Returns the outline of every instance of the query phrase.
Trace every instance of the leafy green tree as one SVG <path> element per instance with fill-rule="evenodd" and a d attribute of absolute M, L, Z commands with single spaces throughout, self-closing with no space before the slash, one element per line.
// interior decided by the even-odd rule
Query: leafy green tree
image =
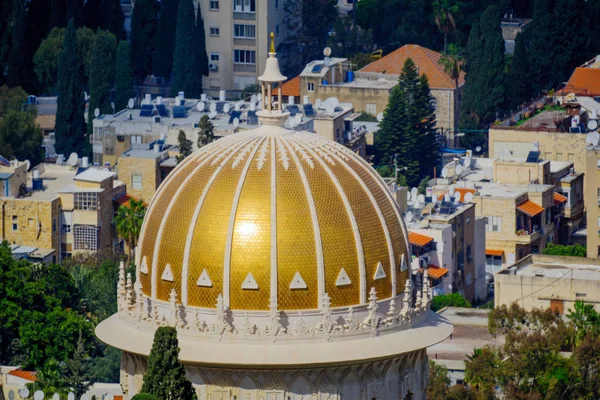
<path fill-rule="evenodd" d="M 80 333 L 77 343 L 77 347 L 72 357 L 66 360 L 63 375 L 66 383 L 75 396 L 75 398 L 81 398 L 81 396 L 87 392 L 94 382 L 93 377 L 90 372 L 90 359 L 87 354 L 87 350 L 82 337 Z"/>
<path fill-rule="evenodd" d="M 434 0 L 432 5 L 435 23 L 438 28 L 444 35 L 444 52 L 447 52 L 447 37 L 456 27 L 455 19 L 458 15 L 460 11 L 460 3 L 455 0 Z"/>
<path fill-rule="evenodd" d="M 329 46 L 333 51 L 333 55 L 348 58 L 352 58 L 358 54 L 363 53 L 368 53 L 368 61 L 365 65 L 371 62 L 370 53 L 374 50 L 374 45 L 371 31 L 365 30 L 357 25 L 353 24 L 350 16 L 339 15 L 336 20 L 333 27 L 333 33 L 328 42 Z"/>
<path fill-rule="evenodd" d="M 102 28 L 112 33 L 119 40 L 126 39 L 126 33 L 124 27 L 124 16 L 120 0 L 103 0 L 103 23 Z"/>
<path fill-rule="evenodd" d="M 550 255 L 562 256 L 579 257 L 586 257 L 586 248 L 578 244 L 574 245 L 557 245 L 549 243 L 543 251 L 543 254 Z"/>
<path fill-rule="evenodd" d="M 173 66 L 173 53 L 175 45 L 175 37 L 179 0 L 162 0 L 160 3 L 160 8 L 157 25 L 155 47 L 153 57 L 152 66 L 154 75 L 168 79 L 171 74 Z"/>
<path fill-rule="evenodd" d="M 91 29 L 85 27 L 77 28 L 76 37 L 77 43 L 77 47 L 81 61 L 83 65 L 84 80 L 87 86 L 90 76 L 92 65 L 92 51 L 95 34 Z"/>
<path fill-rule="evenodd" d="M 161 327 L 156 330 L 153 345 L 149 356 L 148 365 L 148 371 L 144 377 L 144 381 L 141 392 L 153 395 L 160 399 L 171 400 L 195 400 L 197 397 L 191 383 L 186 377 L 184 367 L 179 361 L 179 349 L 176 329 L 172 327 Z"/>
<path fill-rule="evenodd" d="M 48 93 L 52 93 L 56 90 L 57 76 L 57 66 L 59 57 L 62 52 L 62 48 L 64 39 L 64 28 L 53 28 L 46 39 L 41 42 L 40 46 L 36 52 L 33 59 L 34 67 L 35 72 L 43 90 Z"/>
<path fill-rule="evenodd" d="M 74 22 L 70 21 L 66 31 L 62 52 L 58 64 L 58 75 L 57 90 L 58 94 L 56 120 L 56 152 L 64 154 L 74 152 L 84 154 L 86 147 L 86 130 L 84 116 L 85 105 L 83 95 L 84 78 L 83 67 L 77 44 L 76 32 Z"/>
<path fill-rule="evenodd" d="M 128 106 L 128 102 L 133 93 L 133 72 L 131 67 L 130 44 L 126 41 L 120 41 L 117 49 L 115 79 L 115 111 L 119 111 L 124 109 Z"/>
<path fill-rule="evenodd" d="M 67 13 L 67 0 L 50 0 L 50 28 L 57 27 L 61 28 L 66 27 L 68 22 Z"/>
<path fill-rule="evenodd" d="M 459 86 L 459 81 L 461 74 L 463 70 L 463 64 L 464 60 L 460 54 L 460 51 L 457 45 L 452 43 L 447 46 L 447 48 L 442 54 L 438 62 L 443 68 L 445 73 L 453 79 L 455 83 L 455 87 L 458 88 Z"/>
<path fill-rule="evenodd" d="M 448 372 L 447 368 L 442 365 L 437 365 L 434 361 L 430 360 L 429 362 L 428 375 L 428 385 L 426 389 L 426 398 L 431 399 L 443 399 L 447 392 L 451 382 L 448 376 Z"/>
<path fill-rule="evenodd" d="M 55 359 L 50 359 L 40 368 L 38 368 L 36 375 L 36 381 L 26 385 L 31 393 L 40 389 L 44 394 L 48 399 L 56 393 L 64 399 L 68 393 L 68 385 L 63 376 L 63 372 L 59 362 Z"/>
<path fill-rule="evenodd" d="M 114 222 L 116 231 L 119 236 L 124 239 L 128 248 L 127 263 L 128 265 L 132 258 L 133 252 L 137 243 L 141 229 L 141 227 L 146 210 L 143 200 L 138 200 L 130 199 L 129 204 L 125 205 L 119 207 L 113 221 Z"/>
<path fill-rule="evenodd" d="M 206 50 L 206 42 L 204 21 L 202 17 L 200 8 L 199 7 L 196 14 L 195 37 L 194 41 L 196 45 L 195 50 L 195 60 L 196 62 L 195 67 L 196 71 L 195 78 L 198 82 L 197 85 L 199 85 L 196 93 L 196 97 L 199 97 L 202 92 L 202 77 L 208 77 L 209 73 L 209 62 Z"/>
<path fill-rule="evenodd" d="M 501 14 L 498 6 L 489 6 L 481 17 L 480 23 L 473 26 L 467 47 L 467 77 L 462 106 L 463 118 L 474 120 L 478 124 L 486 124 L 494 121 L 496 117 L 496 112 L 503 106 L 505 95 L 504 70 L 505 70 L 504 59 L 505 45 L 500 29 Z"/>
<path fill-rule="evenodd" d="M 434 297 L 431 304 L 431 309 L 435 311 L 439 310 L 445 307 L 453 307 L 470 308 L 471 304 L 459 293 L 456 293 L 439 295 Z"/>
<path fill-rule="evenodd" d="M 574 344 L 579 345 L 584 341 L 585 337 L 591 334 L 596 337 L 600 336 L 600 315 L 594 308 L 593 304 L 586 304 L 581 301 L 575 301 L 574 310 L 569 310 L 568 317 L 574 329 Z"/>
<path fill-rule="evenodd" d="M 214 133 L 214 127 L 210 119 L 207 115 L 203 115 L 199 122 L 199 129 L 197 143 L 197 147 L 200 148 L 214 141 L 215 140 Z"/>
<path fill-rule="evenodd" d="M 155 45 L 155 36 L 157 25 L 158 4 L 156 0 L 137 0 L 132 14 L 131 27 L 131 59 L 134 75 L 139 81 L 143 80 L 146 76 L 152 72 L 152 61 Z"/>
<path fill-rule="evenodd" d="M 289 76 L 297 76 L 308 62 L 322 58 L 322 51 L 326 47 L 329 36 L 329 32 L 337 15 L 336 0 L 283 0 L 283 8 L 285 14 L 283 24 L 287 33 L 278 48 L 283 71 Z M 304 13 L 303 10 L 312 10 Z"/>
<path fill-rule="evenodd" d="M 88 109 L 88 134 L 92 133 L 93 122 L 95 109 L 98 108 L 101 114 L 112 114 L 113 112 L 110 100 L 110 93 L 112 89 L 115 78 L 116 38 L 113 34 L 107 31 L 99 30 L 95 33 L 92 49 L 92 66 L 90 72 L 89 86 L 90 90 L 90 97 Z"/>
<path fill-rule="evenodd" d="M 174 81 L 171 89 L 174 96 L 180 91 L 184 91 L 189 97 L 197 97 L 201 91 L 201 77 L 197 75 L 197 59 L 195 37 L 196 39 L 195 24 L 195 16 L 193 0 L 180 0 L 178 10 L 175 47 L 173 57 L 173 67 Z"/>
<path fill-rule="evenodd" d="M 41 131 L 35 121 L 36 112 L 34 108 L 24 108 L 23 105 L 26 100 L 26 93 L 20 88 L 9 89 L 6 85 L 0 86 L 0 149 L 2 149 L 2 155 L 10 158 L 14 157 L 20 160 L 30 160 L 34 165 L 43 160 L 42 142 L 43 138 Z"/>
<path fill-rule="evenodd" d="M 149 394 L 143 393 L 139 393 L 132 398 L 132 400 L 159 400 L 157 397 Z"/>
<path fill-rule="evenodd" d="M 472 355 L 467 355 L 467 359 L 465 362 L 465 380 L 480 394 L 480 398 L 489 399 L 494 399 L 495 378 L 500 361 L 497 358 L 496 352 L 490 347 L 487 346 L 479 349 L 475 349 Z"/>
<path fill-rule="evenodd" d="M 192 153 L 192 148 L 193 142 L 187 138 L 185 132 L 182 130 L 180 130 L 178 136 L 178 141 L 179 153 L 180 153 L 177 157 L 177 162 L 179 163 L 182 161 Z"/>
<path fill-rule="evenodd" d="M 430 180 L 429 176 L 425 177 L 420 181 L 420 182 L 418 186 L 418 193 L 421 194 L 426 194 L 426 191 L 429 185 L 429 180 Z"/>
<path fill-rule="evenodd" d="M 387 107 L 384 113 L 384 118 L 380 126 L 376 149 L 384 163 L 392 164 L 394 157 L 397 157 L 399 167 L 411 186 L 416 186 L 422 178 L 429 175 L 436 164 L 439 156 L 436 138 L 434 112 L 432 104 L 432 98 L 426 76 L 419 77 L 415 64 L 409 58 L 405 63 L 399 79 L 399 84 L 392 89 Z"/>

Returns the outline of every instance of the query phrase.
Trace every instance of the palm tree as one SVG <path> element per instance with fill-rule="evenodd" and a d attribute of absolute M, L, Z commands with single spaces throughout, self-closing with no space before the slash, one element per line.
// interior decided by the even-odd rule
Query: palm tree
<path fill-rule="evenodd" d="M 448 45 L 447 51 L 445 50 L 439 60 L 439 64 L 443 66 L 444 72 L 452 78 L 455 82 L 456 89 L 459 85 L 460 74 L 464 70 L 463 63 L 463 59 L 460 53 L 458 46 L 452 43 Z"/>
<path fill-rule="evenodd" d="M 456 28 L 456 23 L 455 19 L 459 12 L 461 4 L 456 0 L 436 0 L 432 3 L 435 22 L 438 28 L 444 35 L 444 53 L 447 49 L 447 35 Z"/>
<path fill-rule="evenodd" d="M 142 200 L 138 200 L 130 199 L 129 204 L 120 206 L 114 218 L 114 223 L 117 234 L 124 239 L 128 248 L 127 261 L 128 265 L 131 259 L 140 234 L 142 224 L 145 214 L 146 209 Z"/>
<path fill-rule="evenodd" d="M 66 398 L 68 391 L 68 384 L 62 377 L 63 372 L 61 366 L 57 360 L 53 359 L 49 359 L 43 366 L 37 370 L 35 382 L 26 384 L 31 393 L 39 390 L 43 392 L 48 399 L 56 393 L 62 398 Z"/>

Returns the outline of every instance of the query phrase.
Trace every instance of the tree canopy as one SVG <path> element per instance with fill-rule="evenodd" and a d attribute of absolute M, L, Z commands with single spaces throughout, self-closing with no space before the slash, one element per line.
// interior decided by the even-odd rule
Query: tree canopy
<path fill-rule="evenodd" d="M 152 64 L 153 71 L 154 75 L 169 79 L 173 66 L 173 53 L 175 46 L 175 38 L 179 0 L 162 0 L 159 6 L 160 10 L 158 16 L 155 45 Z"/>
<path fill-rule="evenodd" d="M 198 48 L 201 48 L 206 57 L 206 51 L 204 47 L 204 43 L 195 43 L 199 37 L 196 31 L 196 18 L 194 9 L 193 0 L 180 0 L 179 5 L 177 19 L 177 24 L 175 46 L 173 57 L 173 69 L 174 81 L 171 89 L 173 97 L 180 91 L 184 91 L 188 97 L 199 97 L 202 91 L 202 74 L 199 63 L 200 58 Z M 197 22 L 201 24 L 200 29 L 204 30 L 202 20 L 200 17 Z"/>
<path fill-rule="evenodd" d="M 119 207 L 113 221 L 118 235 L 124 239 L 129 250 L 128 255 L 128 264 L 132 256 L 139 237 L 146 210 L 143 200 L 130 199 L 128 204 Z"/>
<path fill-rule="evenodd" d="M 158 11 L 158 4 L 156 0 L 137 0 L 132 14 L 131 27 L 131 59 L 134 75 L 139 81 L 143 80 L 146 76 L 152 72 L 152 61 L 155 45 L 155 35 L 157 27 Z"/>
<path fill-rule="evenodd" d="M 95 110 L 98 109 L 101 114 L 112 114 L 113 112 L 110 100 L 110 93 L 113 87 L 115 79 L 116 38 L 112 33 L 102 30 L 98 30 L 94 36 L 94 41 L 92 47 L 92 65 L 90 71 L 89 87 L 90 91 L 90 97 L 88 109 L 88 134 L 92 134 L 92 122 L 95 117 Z"/>
<path fill-rule="evenodd" d="M 193 142 L 187 138 L 185 132 L 182 130 L 180 130 L 178 136 L 178 143 L 179 153 L 180 153 L 177 157 L 177 162 L 179 163 L 185 159 L 185 158 L 191 154 L 192 150 Z"/>
<path fill-rule="evenodd" d="M 574 245 L 556 245 L 549 242 L 546 247 L 543 251 L 543 254 L 549 255 L 562 256 L 582 257 L 586 257 L 587 253 L 586 248 L 578 244 Z"/>
<path fill-rule="evenodd" d="M 118 112 L 126 108 L 129 100 L 133 95 L 133 72 L 131 65 L 130 44 L 126 41 L 120 41 L 117 49 L 115 75 L 115 111 Z"/>

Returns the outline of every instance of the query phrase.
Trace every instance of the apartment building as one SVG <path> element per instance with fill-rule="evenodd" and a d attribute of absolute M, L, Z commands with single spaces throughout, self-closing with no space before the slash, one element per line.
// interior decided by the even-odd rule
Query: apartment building
<path fill-rule="evenodd" d="M 196 4 L 200 7 L 206 32 L 206 47 L 209 60 L 210 75 L 204 79 L 203 85 L 205 89 L 242 90 L 258 83 L 257 78 L 264 72 L 265 60 L 268 55 L 269 35 L 273 31 L 277 45 L 282 42 L 287 30 L 283 20 L 286 14 L 284 7 L 284 0 L 233 0 L 229 1 L 217 0 L 199 0 Z"/>
<path fill-rule="evenodd" d="M 115 174 L 106 170 L 88 167 L 84 158 L 80 165 L 52 164 L 42 163 L 33 168 L 31 172 L 27 172 L 28 163 L 12 161 L 9 166 L 0 166 L 0 187 L 5 189 L 0 197 L 2 238 L 13 245 L 13 253 L 20 257 L 51 262 L 58 262 L 78 252 L 92 252 L 115 245 L 112 223 L 114 213 L 113 200 L 125 192 L 125 186 L 120 182 L 115 180 Z"/>

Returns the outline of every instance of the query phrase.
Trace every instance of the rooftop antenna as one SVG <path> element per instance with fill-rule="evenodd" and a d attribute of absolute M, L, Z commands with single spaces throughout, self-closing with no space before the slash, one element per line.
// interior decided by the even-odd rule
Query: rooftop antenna
<path fill-rule="evenodd" d="M 214 119 L 217 115 L 217 114 L 216 110 L 212 111 L 211 111 L 208 116 L 209 116 L 210 119 Z"/>
<path fill-rule="evenodd" d="M 77 165 L 78 163 L 78 154 L 74 152 L 72 153 L 71 153 L 67 161 L 67 164 L 73 167 Z"/>
<path fill-rule="evenodd" d="M 259 101 L 263 100 L 262 99 L 262 94 L 260 93 L 259 92 L 256 96 L 256 100 Z"/>
<path fill-rule="evenodd" d="M 135 100 L 132 98 L 131 97 L 128 101 L 128 105 L 127 105 L 129 109 L 130 109 L 134 108 L 135 104 Z"/>
<path fill-rule="evenodd" d="M 99 108 L 95 108 L 94 113 L 94 115 L 97 119 L 100 115 L 100 110 Z"/>
<path fill-rule="evenodd" d="M 197 103 L 196 106 L 197 111 L 202 112 L 205 110 L 206 104 L 202 101 L 201 101 Z"/>
<path fill-rule="evenodd" d="M 384 118 L 384 116 L 383 112 L 381 112 L 377 114 L 376 118 L 378 122 L 382 122 Z"/>
<path fill-rule="evenodd" d="M 469 203 L 471 203 L 472 202 L 474 197 L 473 193 L 469 192 L 465 194 L 464 198 L 464 202 Z"/>

